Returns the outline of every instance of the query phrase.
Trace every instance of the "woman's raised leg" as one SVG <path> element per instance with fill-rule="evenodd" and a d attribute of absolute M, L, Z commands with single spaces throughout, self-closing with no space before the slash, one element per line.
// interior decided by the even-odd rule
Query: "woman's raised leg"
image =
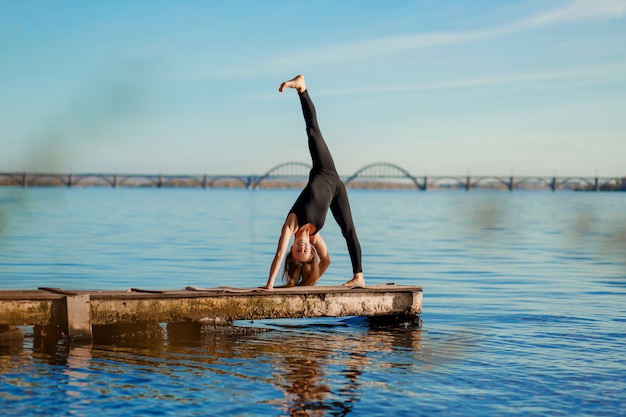
<path fill-rule="evenodd" d="M 303 114 L 305 120 L 308 139 L 308 143 L 313 165 L 313 170 L 326 169 L 336 171 L 334 161 L 321 133 L 317 120 L 315 107 L 309 95 L 303 75 L 299 75 L 290 80 L 283 82 L 279 88 L 281 92 L 286 88 L 293 88 L 297 90 L 301 103 Z"/>

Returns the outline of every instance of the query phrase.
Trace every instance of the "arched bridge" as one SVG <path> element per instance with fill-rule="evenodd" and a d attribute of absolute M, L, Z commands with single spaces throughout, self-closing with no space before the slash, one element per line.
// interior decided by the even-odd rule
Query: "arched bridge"
<path fill-rule="evenodd" d="M 259 177 L 252 182 L 252 188 L 259 188 L 263 181 L 272 180 L 277 180 L 295 182 L 301 182 L 307 178 L 312 167 L 310 164 L 299 162 L 287 162 L 275 166 Z"/>
<path fill-rule="evenodd" d="M 0 173 L 0 186 L 42 187 L 46 186 L 85 187 L 151 187 L 155 188 L 170 187 L 235 188 L 290 188 L 303 186 L 309 175 L 311 165 L 303 162 L 284 162 L 273 167 L 260 176 L 252 175 L 153 175 L 131 174 L 61 174 L 18 172 Z M 536 189 L 548 189 L 555 191 L 562 189 L 570 189 L 596 191 L 613 190 L 626 190 L 626 177 L 598 177 L 570 176 L 566 177 L 548 176 L 459 176 L 455 175 L 421 176 L 412 175 L 409 171 L 393 163 L 377 162 L 363 166 L 351 175 L 342 177 L 347 187 L 360 188 L 412 188 L 420 190 L 439 189 L 463 189 L 468 190 L 484 188 L 509 190 Z"/>
<path fill-rule="evenodd" d="M 426 189 L 426 182 L 419 183 L 416 177 L 412 176 L 407 170 L 397 165 L 383 162 L 373 163 L 365 166 L 357 171 L 345 180 L 346 186 L 358 178 L 366 180 L 395 180 L 408 179 L 415 185 L 417 189 Z"/>

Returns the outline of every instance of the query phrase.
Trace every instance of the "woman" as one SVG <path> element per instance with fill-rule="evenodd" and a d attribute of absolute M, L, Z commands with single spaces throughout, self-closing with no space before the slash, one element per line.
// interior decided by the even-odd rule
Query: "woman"
<path fill-rule="evenodd" d="M 361 249 L 353 223 L 346 189 L 335 168 L 332 157 L 322 136 L 317 123 L 315 108 L 309 96 L 303 75 L 299 75 L 294 78 L 281 84 L 279 91 L 283 92 L 286 88 L 292 88 L 297 91 L 301 102 L 312 160 L 312 167 L 307 184 L 291 209 L 283 225 L 276 253 L 271 266 L 267 284 L 261 288 L 272 289 L 283 259 L 286 255 L 284 274 L 287 287 L 298 285 L 314 285 L 331 264 L 327 246 L 319 233 L 324 224 L 326 215 L 329 208 L 340 227 L 347 244 L 353 270 L 353 278 L 342 285 L 351 286 L 365 286 L 361 263 Z M 292 235 L 295 242 L 289 247 Z"/>

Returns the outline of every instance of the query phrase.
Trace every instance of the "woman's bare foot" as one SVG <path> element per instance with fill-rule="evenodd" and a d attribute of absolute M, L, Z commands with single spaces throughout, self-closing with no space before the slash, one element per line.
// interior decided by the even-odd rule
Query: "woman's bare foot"
<path fill-rule="evenodd" d="M 365 287 L 365 283 L 363 273 L 358 273 L 354 275 L 353 279 L 341 285 L 344 285 L 342 286 L 357 287 Z"/>
<path fill-rule="evenodd" d="M 297 90 L 300 94 L 306 90 L 306 86 L 305 81 L 303 75 L 297 75 L 297 76 L 290 80 L 286 81 L 281 84 L 279 88 L 279 92 L 284 92 L 282 91 L 286 88 L 293 88 Z"/>

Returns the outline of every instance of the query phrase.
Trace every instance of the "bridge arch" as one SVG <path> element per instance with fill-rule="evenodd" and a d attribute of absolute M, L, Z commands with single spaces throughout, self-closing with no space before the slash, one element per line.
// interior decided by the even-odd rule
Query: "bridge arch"
<path fill-rule="evenodd" d="M 256 188 L 265 180 L 271 178 L 275 178 L 291 180 L 298 179 L 307 179 L 312 166 L 306 163 L 295 161 L 282 163 L 271 168 L 264 174 L 259 177 L 253 184 L 252 188 Z"/>
<path fill-rule="evenodd" d="M 458 176 L 450 175 L 452 176 L 441 176 L 431 177 L 429 184 L 432 186 L 445 184 L 451 184 L 445 188 L 467 188 L 467 183 L 468 177 Z"/>
<path fill-rule="evenodd" d="M 242 187 L 247 188 L 251 185 L 251 177 L 245 177 L 233 175 L 224 175 L 222 176 L 213 177 L 209 179 L 205 176 L 202 183 L 203 188 L 215 188 L 219 186 L 229 187 L 231 183 L 240 183 Z"/>
<path fill-rule="evenodd" d="M 39 186 L 37 185 L 46 186 L 67 186 L 72 175 L 39 174 L 29 174 L 26 180 L 26 175 L 24 179 L 28 186 Z"/>
<path fill-rule="evenodd" d="M 617 189 L 626 190 L 626 177 L 609 177 L 607 178 L 595 178 L 594 183 L 597 183 L 597 186 L 595 187 L 596 191 L 604 190 Z"/>
<path fill-rule="evenodd" d="M 506 187 L 511 192 L 515 187 L 515 183 L 512 177 L 508 178 L 495 176 L 483 176 L 478 178 L 471 184 L 471 188 L 475 188 L 482 184 L 489 184 L 493 183 L 500 184 Z"/>
<path fill-rule="evenodd" d="M 159 175 L 152 175 L 130 174 L 119 178 L 117 186 L 124 186 L 147 187 L 159 187 Z"/>
<path fill-rule="evenodd" d="M 7 186 L 24 185 L 24 182 L 26 174 L 24 173 L 0 173 L 0 185 Z"/>
<path fill-rule="evenodd" d="M 71 186 L 79 186 L 86 183 L 90 186 L 98 185 L 115 186 L 115 176 L 108 175 L 90 174 L 83 174 L 81 175 L 74 175 L 71 180 Z"/>
<path fill-rule="evenodd" d="M 395 164 L 383 162 L 377 162 L 375 163 L 369 164 L 359 169 L 344 182 L 346 186 L 358 177 L 367 178 L 375 178 L 398 179 L 409 178 L 418 189 L 424 189 L 426 184 L 419 184 L 416 178 L 403 168 Z"/>
<path fill-rule="evenodd" d="M 524 177 L 520 179 L 516 182 L 516 188 L 520 189 L 529 188 L 533 188 L 539 186 L 554 190 L 555 183 L 553 178 L 542 177 L 538 176 L 532 177 Z"/>
<path fill-rule="evenodd" d="M 567 178 L 563 178 L 559 181 L 557 181 L 557 185 L 560 189 L 569 185 L 585 185 L 589 187 L 589 189 L 593 189 L 595 187 L 595 183 L 586 178 L 582 177 L 565 177 Z"/>

